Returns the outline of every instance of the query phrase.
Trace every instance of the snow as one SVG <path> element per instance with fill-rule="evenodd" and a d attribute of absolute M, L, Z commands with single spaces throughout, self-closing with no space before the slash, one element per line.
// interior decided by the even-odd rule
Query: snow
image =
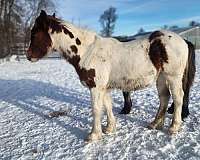
<path fill-rule="evenodd" d="M 118 114 L 123 105 L 122 93 L 116 90 L 112 92 L 113 100 L 113 108 L 117 121 L 117 133 L 109 135 L 103 135 L 103 140 L 87 144 L 83 141 L 90 130 L 92 122 L 89 91 L 81 85 L 73 68 L 63 60 L 55 59 L 48 59 L 42 60 L 36 63 L 31 63 L 25 60 L 18 62 L 5 62 L 0 65 L 0 159 L 8 160 L 13 159 L 27 160 L 30 159 L 92 159 L 136 159 L 140 160 L 153 159 L 200 159 L 200 99 L 200 75 L 199 71 L 200 67 L 200 54 L 197 54 L 197 72 L 194 84 L 192 88 L 190 106 L 190 115 L 183 124 L 182 129 L 178 135 L 174 136 L 170 136 L 167 130 L 170 124 L 171 115 L 167 115 L 165 126 L 162 131 L 152 130 L 147 129 L 147 124 L 152 121 L 157 110 L 159 104 L 155 86 L 137 92 L 132 95 L 134 106 L 129 115 L 122 115 Z M 102 121 L 105 126 L 105 114 Z"/>

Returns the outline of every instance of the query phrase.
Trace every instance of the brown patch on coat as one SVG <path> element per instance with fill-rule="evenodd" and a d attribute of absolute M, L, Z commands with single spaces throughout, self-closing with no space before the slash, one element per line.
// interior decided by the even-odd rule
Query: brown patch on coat
<path fill-rule="evenodd" d="M 76 71 L 79 76 L 80 80 L 81 81 L 85 82 L 86 85 L 90 88 L 96 87 L 95 80 L 94 82 L 95 74 L 95 69 L 90 69 L 88 70 L 84 68 L 81 68 L 79 64 L 80 60 L 80 56 L 78 55 L 76 55 L 72 57 L 69 56 L 65 53 L 63 53 L 64 58 L 71 64 L 73 65 Z"/>
<path fill-rule="evenodd" d="M 62 27 L 61 23 L 58 19 L 54 17 L 48 16 L 49 20 L 49 26 L 52 30 L 51 33 L 55 33 L 54 32 L 58 33 L 62 32 Z"/>
<path fill-rule="evenodd" d="M 72 53 L 73 51 L 76 55 L 78 53 L 78 49 L 75 45 L 71 45 L 73 46 L 70 46 Z"/>
<path fill-rule="evenodd" d="M 76 55 L 77 56 L 73 56 L 73 57 L 68 59 L 69 63 L 71 63 L 75 68 L 79 76 L 80 80 L 80 81 L 84 81 L 89 88 L 91 88 L 96 87 L 95 80 L 94 82 L 95 73 L 95 69 L 91 69 L 87 70 L 85 68 L 81 68 L 79 65 L 80 60 L 80 56 Z"/>
<path fill-rule="evenodd" d="M 80 38 L 76 38 L 76 43 L 77 45 L 81 45 L 81 41 L 78 39 Z"/>
<path fill-rule="evenodd" d="M 95 69 L 91 69 L 87 70 L 84 68 L 80 69 L 77 71 L 77 72 L 79 76 L 81 81 L 84 81 L 89 88 L 91 88 L 96 87 L 95 80 L 94 82 L 95 73 Z"/>
<path fill-rule="evenodd" d="M 73 33 L 67 29 L 67 26 L 66 26 L 62 24 L 61 25 L 61 20 L 58 19 L 52 16 L 48 16 L 48 19 L 49 27 L 53 30 L 50 32 L 55 33 L 53 32 L 59 33 L 63 31 L 67 36 L 68 34 L 70 38 L 73 39 L 74 37 Z"/>
<path fill-rule="evenodd" d="M 71 54 L 71 51 L 67 49 L 67 53 L 70 54 Z"/>
<path fill-rule="evenodd" d="M 71 40 L 72 38 L 73 40 L 74 36 L 71 31 L 70 31 L 64 26 L 62 26 L 63 30 L 65 34 L 70 36 Z"/>
<path fill-rule="evenodd" d="M 75 38 L 74 37 L 73 33 L 66 28 L 66 26 L 62 25 L 58 20 L 57 22 L 55 18 L 53 19 L 51 19 L 50 24 L 50 28 L 52 29 L 52 33 L 55 33 L 53 32 L 59 33 L 63 31 L 67 36 L 68 34 L 71 39 Z"/>
<path fill-rule="evenodd" d="M 149 42 L 150 42 L 155 39 L 159 37 L 164 36 L 164 34 L 163 33 L 159 31 L 156 31 L 152 33 L 149 37 Z"/>
<path fill-rule="evenodd" d="M 150 44 L 149 55 L 151 60 L 153 64 L 158 71 L 161 69 L 164 70 L 163 65 L 163 63 L 168 63 L 168 58 L 166 50 L 164 45 L 160 39 L 156 39 Z"/>

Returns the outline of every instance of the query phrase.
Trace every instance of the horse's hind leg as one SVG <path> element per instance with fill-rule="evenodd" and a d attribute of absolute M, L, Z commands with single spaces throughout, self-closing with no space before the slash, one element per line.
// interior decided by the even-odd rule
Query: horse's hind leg
<path fill-rule="evenodd" d="M 189 113 L 188 103 L 189 101 L 189 96 L 188 92 L 185 92 L 184 95 L 182 109 L 182 115 L 181 113 L 182 120 L 183 120 L 188 117 Z M 168 110 L 167 112 L 170 114 L 173 114 L 174 110 L 174 101 L 171 106 Z"/>
<path fill-rule="evenodd" d="M 183 102 L 182 109 L 182 115 L 181 113 L 182 120 L 188 117 L 189 113 L 189 107 L 188 109 L 189 101 L 189 92 L 184 92 Z"/>
<path fill-rule="evenodd" d="M 120 114 L 129 114 L 131 110 L 132 105 L 131 96 L 130 97 L 131 93 L 129 92 L 123 92 L 124 102 L 124 107 L 121 111 Z"/>
<path fill-rule="evenodd" d="M 116 130 L 116 121 L 112 111 L 112 100 L 110 95 L 109 92 L 106 92 L 104 96 L 104 98 L 103 102 L 106 109 L 107 117 L 107 124 L 106 128 L 103 129 L 103 132 L 107 134 L 110 133 L 115 132 Z"/>
<path fill-rule="evenodd" d="M 183 98 L 184 94 L 182 86 L 182 76 L 170 76 L 169 75 L 168 80 L 170 87 L 170 89 L 172 94 L 172 98 L 174 102 L 174 110 L 172 123 L 169 130 L 170 134 L 174 134 L 174 133 L 178 132 L 181 126 L 182 121 L 181 116 L 183 102 Z"/>
<path fill-rule="evenodd" d="M 158 92 L 160 103 L 159 109 L 156 115 L 155 119 L 148 127 L 152 129 L 162 129 L 164 124 L 165 117 L 165 113 L 166 113 L 169 100 L 170 96 L 170 93 L 168 87 L 166 83 L 166 80 L 162 74 L 159 75 L 161 76 L 159 76 L 156 84 Z"/>

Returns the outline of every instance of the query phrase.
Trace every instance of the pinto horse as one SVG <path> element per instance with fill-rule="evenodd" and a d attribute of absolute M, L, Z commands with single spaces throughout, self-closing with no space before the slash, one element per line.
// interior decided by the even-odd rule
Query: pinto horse
<path fill-rule="evenodd" d="M 101 115 L 104 105 L 107 115 L 107 125 L 103 130 L 104 133 L 113 133 L 116 129 L 116 121 L 112 111 L 112 102 L 110 92 L 113 89 L 119 89 L 125 91 L 130 91 L 140 89 L 150 85 L 156 82 L 160 103 L 158 111 L 153 122 L 149 124 L 149 128 L 154 129 L 159 129 L 163 127 L 166 112 L 169 99 L 171 93 L 174 103 L 174 110 L 173 119 L 169 131 L 170 134 L 174 134 L 178 132 L 181 126 L 182 121 L 181 116 L 182 106 L 184 98 L 184 94 L 187 94 L 194 78 L 195 72 L 194 48 L 191 43 L 187 43 L 178 35 L 172 32 L 162 30 L 153 32 L 149 37 L 145 39 L 122 43 L 115 39 L 111 38 L 104 38 L 99 36 L 95 33 L 76 27 L 69 23 L 56 18 L 53 16 L 47 15 L 45 11 L 41 11 L 40 15 L 37 18 L 31 32 L 31 42 L 27 54 L 27 59 L 33 62 L 35 62 L 47 55 L 53 50 L 56 50 L 61 53 L 66 60 L 74 67 L 82 84 L 88 88 L 89 88 L 91 95 L 93 120 L 92 131 L 87 137 L 87 141 L 98 140 L 102 138 Z"/>

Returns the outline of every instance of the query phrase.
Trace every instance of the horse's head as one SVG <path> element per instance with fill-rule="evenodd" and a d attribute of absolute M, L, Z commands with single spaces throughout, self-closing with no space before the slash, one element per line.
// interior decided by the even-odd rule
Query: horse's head
<path fill-rule="evenodd" d="M 46 12 L 42 10 L 40 14 L 35 21 L 35 23 L 31 31 L 31 40 L 29 48 L 27 52 L 27 59 L 33 62 L 37 61 L 45 56 L 51 50 L 52 46 L 52 42 L 51 38 L 49 34 L 49 29 L 50 21 L 49 17 L 46 13 Z"/>

